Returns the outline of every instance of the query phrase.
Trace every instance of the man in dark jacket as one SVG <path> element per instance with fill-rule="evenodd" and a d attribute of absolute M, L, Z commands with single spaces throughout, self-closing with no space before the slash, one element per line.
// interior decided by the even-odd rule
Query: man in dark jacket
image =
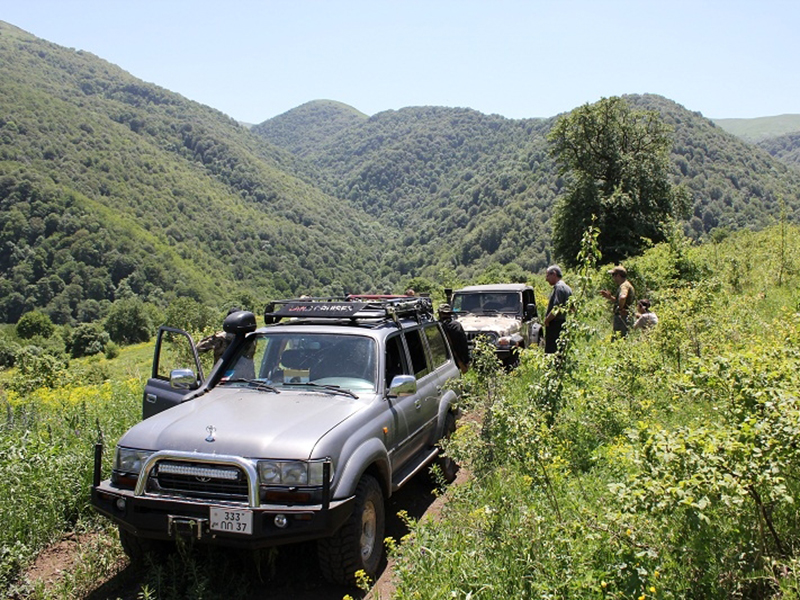
<path fill-rule="evenodd" d="M 572 294 L 571 288 L 562 281 L 562 272 L 559 266 L 553 265 L 547 268 L 546 275 L 546 280 L 553 288 L 550 296 L 546 315 L 544 320 L 545 332 L 545 353 L 554 353 L 558 351 L 557 343 L 561 330 L 566 319 L 567 303 Z"/>
<path fill-rule="evenodd" d="M 470 360 L 468 342 L 466 334 L 463 329 L 462 325 L 455 319 L 453 319 L 453 311 L 449 304 L 441 304 L 438 309 L 438 316 L 447 337 L 457 365 L 462 373 L 466 373 L 469 368 Z"/>

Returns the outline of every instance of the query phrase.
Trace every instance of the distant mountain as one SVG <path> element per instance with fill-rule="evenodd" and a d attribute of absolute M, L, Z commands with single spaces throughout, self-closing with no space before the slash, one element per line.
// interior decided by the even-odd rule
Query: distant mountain
<path fill-rule="evenodd" d="M 763 149 L 776 158 L 786 163 L 800 168 L 800 132 L 796 132 L 761 140 L 756 144 Z"/>
<path fill-rule="evenodd" d="M 436 265 L 466 273 L 483 269 L 495 261 L 501 264 L 515 263 L 534 272 L 551 259 L 549 247 L 549 210 L 557 190 L 554 171 L 546 150 L 545 137 L 551 122 L 546 120 L 515 121 L 495 115 L 488 116 L 473 110 L 435 107 L 416 107 L 383 112 L 339 130 L 329 130 L 327 137 L 317 136 L 322 124 L 304 118 L 297 135 L 318 142 L 303 149 L 303 157 L 314 164 L 327 180 L 326 190 L 399 230 L 400 246 L 393 249 L 388 260 L 403 273 L 435 272 Z M 253 131 L 268 136 L 270 128 L 260 126 Z M 284 146 L 283 139 L 267 137 L 270 142 Z M 291 111 L 283 118 L 292 118 Z"/>
<path fill-rule="evenodd" d="M 800 133 L 800 114 L 787 114 L 785 115 L 754 118 L 720 119 L 713 119 L 714 123 L 728 132 L 749 142 L 757 142 L 791 133 Z"/>
<path fill-rule="evenodd" d="M 403 230 L 403 246 L 392 259 L 404 273 L 433 272 L 431 262 L 467 275 L 493 265 L 515 263 L 530 271 L 538 271 L 551 261 L 549 215 L 563 184 L 548 153 L 546 137 L 555 119 L 511 120 L 466 109 L 418 107 L 380 113 L 342 128 L 333 128 L 319 136 L 325 125 L 310 118 L 296 119 L 295 135 L 310 141 L 302 149 L 303 158 L 313 163 L 325 179 L 325 190 Z M 695 203 L 686 222 L 686 233 L 698 239 L 716 227 L 763 227 L 779 217 L 779 197 L 787 202 L 794 218 L 798 218 L 800 176 L 764 152 L 727 133 L 708 119 L 658 95 L 634 95 L 625 97 L 634 107 L 658 111 L 675 130 L 672 155 L 675 182 L 684 184 L 691 192 Z M 254 130 L 270 142 L 297 153 L 297 149 L 282 138 L 270 136 L 269 121 Z M 282 117 L 291 121 L 293 110 Z"/>
<path fill-rule="evenodd" d="M 294 154 L 302 156 L 342 130 L 365 121 L 368 117 L 351 106 L 331 100 L 315 100 L 307 103 L 251 128 L 253 132 L 288 150 Z"/>

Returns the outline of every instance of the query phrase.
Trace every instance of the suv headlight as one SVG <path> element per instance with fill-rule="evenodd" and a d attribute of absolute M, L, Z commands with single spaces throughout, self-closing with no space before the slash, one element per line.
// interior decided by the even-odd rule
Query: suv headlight
<path fill-rule="evenodd" d="M 499 337 L 497 333 L 489 331 L 482 331 L 476 336 L 484 339 L 488 343 L 493 345 L 497 345 Z"/>
<path fill-rule="evenodd" d="M 326 460 L 312 461 L 282 461 L 264 460 L 258 462 L 259 484 L 274 486 L 323 486 L 323 466 Z M 333 470 L 331 466 L 330 478 L 333 479 Z"/>
<path fill-rule="evenodd" d="M 119 472 L 138 476 L 145 461 L 154 452 L 152 451 L 134 449 L 117 446 L 114 460 L 113 469 Z"/>

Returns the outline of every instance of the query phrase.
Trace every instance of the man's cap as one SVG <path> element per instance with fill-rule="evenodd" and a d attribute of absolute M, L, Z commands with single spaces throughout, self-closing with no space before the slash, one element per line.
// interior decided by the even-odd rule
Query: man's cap
<path fill-rule="evenodd" d="M 438 312 L 441 313 L 452 313 L 452 307 L 448 304 L 440 304 L 438 308 Z"/>
<path fill-rule="evenodd" d="M 608 271 L 608 274 L 613 275 L 618 274 L 624 276 L 622 277 L 627 277 L 627 272 L 626 270 L 623 266 L 619 265 L 617 266 L 616 266 L 612 269 Z"/>

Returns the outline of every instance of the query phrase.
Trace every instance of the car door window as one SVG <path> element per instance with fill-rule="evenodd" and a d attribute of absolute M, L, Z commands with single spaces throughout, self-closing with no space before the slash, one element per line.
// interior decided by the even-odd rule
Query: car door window
<path fill-rule="evenodd" d="M 450 357 L 447 344 L 438 325 L 434 323 L 424 328 L 431 354 L 432 364 L 433 369 L 437 369 L 446 363 Z"/>
<path fill-rule="evenodd" d="M 418 329 L 406 331 L 406 339 L 411 360 L 414 374 L 417 379 L 421 379 L 430 372 L 430 368 L 428 364 L 425 348 L 425 344 L 422 338 L 422 332 Z"/>
<path fill-rule="evenodd" d="M 387 339 L 386 346 L 385 369 L 385 379 L 387 387 L 390 385 L 393 378 L 399 375 L 406 374 L 410 374 L 408 370 L 401 335 L 395 335 Z"/>

